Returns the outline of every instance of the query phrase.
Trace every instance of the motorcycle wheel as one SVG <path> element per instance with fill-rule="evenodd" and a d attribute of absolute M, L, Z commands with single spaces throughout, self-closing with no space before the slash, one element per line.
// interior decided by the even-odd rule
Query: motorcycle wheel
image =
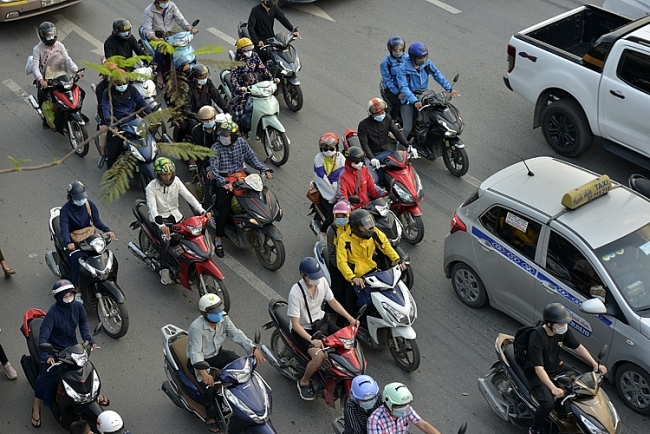
<path fill-rule="evenodd" d="M 287 366 L 287 369 L 293 374 L 296 379 L 303 375 L 292 365 L 288 363 L 293 357 L 292 352 L 279 331 L 276 328 L 271 335 L 270 344 L 271 349 L 277 358 L 279 362 Z"/>
<path fill-rule="evenodd" d="M 97 300 L 97 315 L 107 335 L 115 339 L 122 337 L 127 333 L 129 325 L 129 319 L 127 310 L 125 305 L 118 303 L 111 295 L 105 295 Z"/>
<path fill-rule="evenodd" d="M 141 251 L 149 256 L 153 259 L 158 260 L 158 251 L 153 244 L 143 229 L 140 229 L 138 239 L 139 243 L 139 247 Z"/>
<path fill-rule="evenodd" d="M 262 243 L 255 246 L 255 251 L 258 258 L 264 267 L 272 271 L 278 270 L 285 263 L 285 249 L 282 241 L 270 237 L 265 233 L 261 234 Z"/>
<path fill-rule="evenodd" d="M 491 382 L 495 387 L 501 396 L 505 394 L 509 388 L 509 380 L 503 372 L 498 372 L 492 377 Z"/>
<path fill-rule="evenodd" d="M 84 143 L 88 138 L 88 134 L 84 125 L 80 125 L 75 119 L 70 118 L 68 121 L 68 136 L 69 142 L 73 150 L 75 150 L 76 155 L 80 157 L 84 157 L 88 153 L 89 149 L 88 143 Z"/>
<path fill-rule="evenodd" d="M 422 216 L 413 216 L 410 212 L 405 212 L 399 215 L 399 219 L 403 226 L 403 230 L 402 237 L 409 243 L 415 245 L 422 241 L 424 236 L 425 230 L 424 224 Z"/>
<path fill-rule="evenodd" d="M 224 310 L 229 313 L 230 307 L 230 298 L 227 289 L 223 280 L 221 280 L 210 274 L 202 274 L 203 279 L 205 286 L 205 291 L 200 284 L 200 276 L 196 275 L 193 283 L 196 288 L 192 288 L 197 290 L 200 297 L 209 293 L 215 294 L 220 297 L 224 304 Z"/>
<path fill-rule="evenodd" d="M 402 274 L 400 279 L 402 280 L 409 290 L 412 290 L 414 283 L 414 274 L 411 266 L 408 266 L 404 272 Z"/>
<path fill-rule="evenodd" d="M 262 141 L 265 152 L 275 166 L 282 166 L 288 161 L 289 155 L 289 141 L 285 133 L 281 132 L 269 125 L 262 134 Z"/>
<path fill-rule="evenodd" d="M 389 349 L 392 356 L 400 368 L 408 372 L 412 372 L 419 368 L 421 357 L 419 348 L 415 339 L 406 339 L 402 337 L 394 337 L 396 338 L 388 337 L 388 343 Z"/>
<path fill-rule="evenodd" d="M 303 96 L 302 91 L 300 85 L 293 85 L 288 81 L 283 82 L 283 94 L 284 100 L 287 106 L 290 110 L 294 112 L 298 112 L 302 108 L 303 104 Z"/>
<path fill-rule="evenodd" d="M 466 174 L 469 168 L 469 163 L 468 156 L 464 148 L 457 148 L 453 145 L 448 145 L 443 151 L 443 160 L 450 173 L 455 176 L 460 177 Z"/>

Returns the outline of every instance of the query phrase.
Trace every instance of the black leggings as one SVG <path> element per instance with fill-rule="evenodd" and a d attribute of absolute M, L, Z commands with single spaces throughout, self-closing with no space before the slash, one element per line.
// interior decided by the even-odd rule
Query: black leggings
<path fill-rule="evenodd" d="M 8 359 L 6 355 L 2 346 L 1 344 L 0 347 L 0 364 L 4 365 L 4 364 L 8 363 Z"/>
<path fill-rule="evenodd" d="M 122 139 L 116 135 L 109 132 L 107 136 L 106 145 L 106 154 L 107 162 L 106 160 L 107 167 L 109 170 L 116 161 L 122 152 L 124 144 Z"/>
<path fill-rule="evenodd" d="M 333 223 L 333 210 L 334 204 L 330 203 L 322 198 L 318 205 L 325 219 L 322 224 L 320 231 L 326 234 L 328 227 Z"/>
<path fill-rule="evenodd" d="M 216 225 L 215 234 L 218 237 L 223 237 L 225 233 L 224 229 L 229 217 L 231 210 L 231 202 L 234 194 L 222 187 L 216 187 L 216 192 L 215 209 L 217 213 L 215 217 L 215 221 Z"/>
<path fill-rule="evenodd" d="M 389 116 L 394 120 L 396 120 L 400 112 L 400 107 L 401 103 L 397 96 L 391 92 L 388 88 L 384 88 L 384 91 L 390 105 L 390 111 Z"/>

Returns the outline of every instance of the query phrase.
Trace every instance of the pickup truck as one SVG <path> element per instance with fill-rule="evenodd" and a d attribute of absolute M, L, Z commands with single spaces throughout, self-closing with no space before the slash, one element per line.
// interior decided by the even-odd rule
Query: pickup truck
<path fill-rule="evenodd" d="M 578 156 L 590 147 L 596 137 L 602 137 L 604 149 L 650 170 L 650 17 L 634 20 L 589 4 L 567 12 L 526 29 L 512 36 L 507 47 L 508 65 L 504 81 L 507 88 L 517 93 L 534 105 L 533 128 L 541 127 L 545 139 L 558 154 L 568 157 Z"/>

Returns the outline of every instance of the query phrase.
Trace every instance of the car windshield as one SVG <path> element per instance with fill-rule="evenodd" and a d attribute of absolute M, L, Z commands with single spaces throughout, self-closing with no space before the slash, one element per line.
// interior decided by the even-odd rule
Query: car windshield
<path fill-rule="evenodd" d="M 645 311 L 650 315 L 650 224 L 626 236 L 596 250 L 596 255 L 616 284 L 629 306 L 638 312 Z"/>

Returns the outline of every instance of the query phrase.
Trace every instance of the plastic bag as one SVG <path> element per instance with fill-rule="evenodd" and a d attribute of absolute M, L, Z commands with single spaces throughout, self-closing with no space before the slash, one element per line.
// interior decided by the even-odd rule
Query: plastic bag
<path fill-rule="evenodd" d="M 28 75 L 32 74 L 34 66 L 34 59 L 32 55 L 28 56 L 25 68 L 25 72 L 27 76 Z"/>
<path fill-rule="evenodd" d="M 53 130 L 56 130 L 55 123 L 55 118 L 54 105 L 52 101 L 46 100 L 41 104 L 41 109 L 49 127 Z"/>

